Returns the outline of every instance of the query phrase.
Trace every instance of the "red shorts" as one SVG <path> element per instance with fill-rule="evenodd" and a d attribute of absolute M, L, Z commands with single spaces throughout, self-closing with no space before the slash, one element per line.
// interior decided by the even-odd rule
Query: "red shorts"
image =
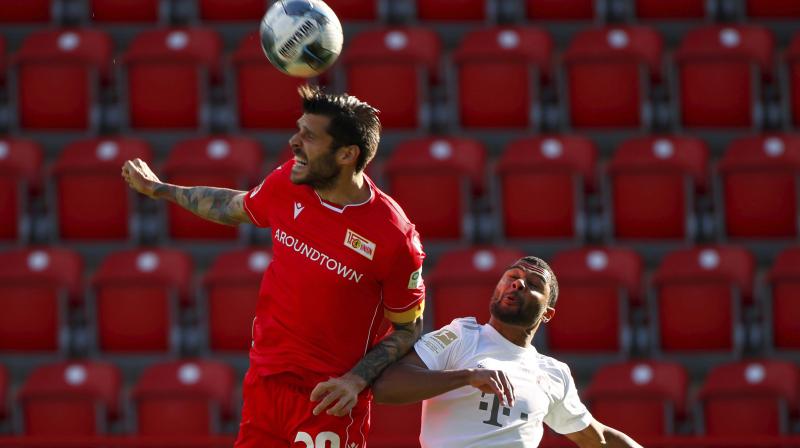
<path fill-rule="evenodd" d="M 244 380 L 242 418 L 234 448 L 288 448 L 366 448 L 366 439 L 369 427 L 369 401 L 361 398 L 348 415 L 343 417 L 331 416 L 325 413 L 315 416 L 311 412 L 319 402 L 310 401 L 311 388 L 297 384 L 290 373 L 267 376 L 261 376 L 249 368 Z"/>

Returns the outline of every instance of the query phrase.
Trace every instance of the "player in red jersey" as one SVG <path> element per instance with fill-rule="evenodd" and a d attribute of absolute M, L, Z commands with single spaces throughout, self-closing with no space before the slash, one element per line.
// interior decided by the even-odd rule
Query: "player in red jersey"
<path fill-rule="evenodd" d="M 306 85 L 300 89 L 304 112 L 298 121 L 298 131 L 289 141 L 295 157 L 272 172 L 261 184 L 249 192 L 207 187 L 183 187 L 162 183 L 142 160 L 126 161 L 121 174 L 132 188 L 151 197 L 172 201 L 208 220 L 230 225 L 249 223 L 272 229 L 273 259 L 263 277 L 255 319 L 249 369 L 244 380 L 244 405 L 236 447 L 348 447 L 365 448 L 371 392 L 368 387 L 386 366 L 403 356 L 413 345 L 421 333 L 424 292 L 421 269 L 424 256 L 417 232 L 399 206 L 364 174 L 364 169 L 376 153 L 381 126 L 375 109 L 351 96 L 327 94 Z M 390 333 L 380 331 L 384 315 L 394 326 Z"/>

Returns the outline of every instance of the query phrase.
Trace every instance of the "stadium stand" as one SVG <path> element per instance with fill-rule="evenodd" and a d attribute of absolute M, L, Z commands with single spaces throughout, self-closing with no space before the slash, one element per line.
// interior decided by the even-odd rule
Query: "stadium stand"
<path fill-rule="evenodd" d="M 746 0 L 746 13 L 747 17 L 752 19 L 787 20 L 796 20 L 800 15 L 800 4 L 790 0 Z"/>
<path fill-rule="evenodd" d="M 424 21 L 483 21 L 490 17 L 492 0 L 416 0 L 417 19 Z"/>
<path fill-rule="evenodd" d="M 639 19 L 646 20 L 674 20 L 701 19 L 706 16 L 706 1 L 702 0 L 681 0 L 665 2 L 658 0 L 634 0 L 634 16 Z"/>
<path fill-rule="evenodd" d="M 25 434 L 41 436 L 73 436 L 101 434 L 107 432 L 112 421 L 120 417 L 120 397 L 122 386 L 122 376 L 120 370 L 112 364 L 99 361 L 65 361 L 39 367 L 33 371 L 22 386 L 17 399 L 22 411 Z"/>
<path fill-rule="evenodd" d="M 161 0 L 89 0 L 90 20 L 95 23 L 111 24 L 112 23 L 146 23 L 155 24 L 159 19 Z"/>
<path fill-rule="evenodd" d="M 42 180 L 41 171 L 43 163 L 43 153 L 41 147 L 34 141 L 27 139 L 10 137 L 0 139 L 0 241 L 27 241 L 31 232 L 31 219 L 29 211 L 33 196 L 42 192 Z"/>
<path fill-rule="evenodd" d="M 590 20 L 595 18 L 596 12 L 595 0 L 525 0 L 526 13 L 526 17 L 531 20 L 553 20 L 557 21 L 576 20 Z M 598 0 L 599 3 L 604 0 Z"/>
<path fill-rule="evenodd" d="M 40 352 L 67 353 L 70 335 L 68 324 L 68 314 L 70 309 L 79 306 L 82 301 L 82 289 L 83 261 L 77 253 L 65 248 L 31 248 L 13 249 L 0 252 L 0 336 L 0 351 L 8 355 Z"/>
<path fill-rule="evenodd" d="M 8 409 L 8 398 L 9 396 L 8 391 L 10 382 L 9 379 L 8 370 L 0 363 L 0 428 L 6 420 L 6 419 L 9 414 Z"/>
<path fill-rule="evenodd" d="M 796 33 L 784 55 L 785 70 L 787 71 L 783 95 L 783 100 L 787 122 L 792 126 L 796 127 L 800 126 L 800 33 Z"/>
<path fill-rule="evenodd" d="M 208 22 L 257 21 L 261 19 L 266 9 L 268 2 L 265 0 L 242 0 L 234 2 L 223 0 L 198 0 L 198 5 L 200 20 Z"/>
<path fill-rule="evenodd" d="M 768 280 L 771 294 L 767 316 L 767 320 L 763 326 L 768 340 L 767 349 L 784 351 L 789 350 L 796 351 L 800 349 L 800 328 L 796 318 L 800 303 L 797 299 L 800 295 L 800 248 L 792 247 L 784 250 L 777 256 L 774 263 L 769 272 Z"/>
<path fill-rule="evenodd" d="M 0 22 L 8 24 L 33 23 L 47 24 L 51 19 L 51 0 L 32 0 L 23 2 L 0 2 Z"/>

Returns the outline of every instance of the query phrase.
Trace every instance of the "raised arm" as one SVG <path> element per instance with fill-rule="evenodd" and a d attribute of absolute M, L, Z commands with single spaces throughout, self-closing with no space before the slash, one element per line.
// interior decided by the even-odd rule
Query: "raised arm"
<path fill-rule="evenodd" d="M 643 447 L 625 434 L 613 428 L 604 425 L 596 420 L 593 420 L 585 429 L 574 433 L 564 434 L 581 448 L 641 448 Z"/>
<path fill-rule="evenodd" d="M 138 158 L 124 162 L 122 169 L 122 176 L 131 188 L 154 199 L 164 199 L 175 203 L 196 215 L 207 220 L 226 225 L 234 225 L 252 222 L 244 209 L 244 201 L 245 191 L 202 186 L 196 187 L 184 187 L 161 182 L 145 162 Z"/>

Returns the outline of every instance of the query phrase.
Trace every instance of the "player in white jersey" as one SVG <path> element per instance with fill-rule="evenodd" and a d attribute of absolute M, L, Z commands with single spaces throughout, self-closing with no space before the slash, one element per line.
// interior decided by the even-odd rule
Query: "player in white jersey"
<path fill-rule="evenodd" d="M 539 326 L 554 318 L 558 289 L 556 276 L 547 264 L 539 258 L 528 256 L 517 261 L 504 272 L 490 300 L 491 317 L 489 323 L 480 326 L 473 318 L 456 319 L 446 326 L 421 338 L 410 353 L 386 370 L 373 386 L 374 399 L 379 403 L 402 404 L 424 400 L 420 440 L 424 448 L 459 448 L 482 447 L 525 448 L 538 446 L 543 434 L 543 423 L 567 437 L 581 447 L 642 447 L 628 436 L 595 420 L 580 400 L 568 366 L 554 359 L 538 353 L 531 343 Z"/>

